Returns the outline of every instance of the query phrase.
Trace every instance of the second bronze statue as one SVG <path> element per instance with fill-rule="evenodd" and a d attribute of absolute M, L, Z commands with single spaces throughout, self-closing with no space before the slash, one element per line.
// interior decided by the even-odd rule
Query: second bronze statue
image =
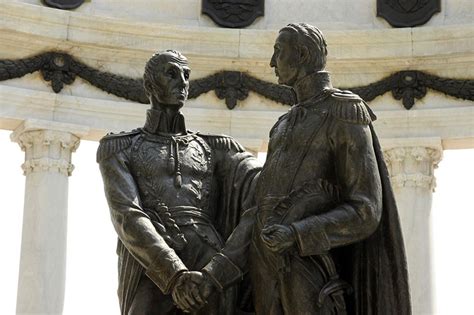
<path fill-rule="evenodd" d="M 270 64 L 275 70 L 279 83 L 292 87 L 297 97 L 297 104 L 279 119 L 270 132 L 267 159 L 258 180 L 255 196 L 257 205 L 252 211 L 248 211 L 222 249 L 202 271 L 217 288 L 224 289 L 235 281 L 225 271 L 231 269 L 248 271 L 251 280 L 254 306 L 256 314 L 410 314 L 411 310 L 404 247 L 398 215 L 381 149 L 372 125 L 375 116 L 365 102 L 355 94 L 333 88 L 328 73 L 324 71 L 326 65 L 327 47 L 323 34 L 315 27 L 305 24 L 290 24 L 279 31 Z"/>

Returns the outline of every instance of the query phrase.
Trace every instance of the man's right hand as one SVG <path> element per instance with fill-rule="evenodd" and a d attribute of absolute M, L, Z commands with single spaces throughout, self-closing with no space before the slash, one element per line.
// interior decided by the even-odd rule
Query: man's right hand
<path fill-rule="evenodd" d="M 179 275 L 173 287 L 172 294 L 173 299 L 176 305 L 185 312 L 189 312 L 196 311 L 203 307 L 207 303 L 207 299 L 212 292 L 213 286 L 209 279 L 201 272 L 193 271 L 185 271 Z"/>

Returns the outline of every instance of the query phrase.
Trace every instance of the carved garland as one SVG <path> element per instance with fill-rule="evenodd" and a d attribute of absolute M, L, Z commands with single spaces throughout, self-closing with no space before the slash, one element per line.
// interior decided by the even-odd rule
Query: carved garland
<path fill-rule="evenodd" d="M 29 73 L 40 71 L 44 79 L 51 82 L 51 87 L 55 93 L 59 93 L 65 85 L 72 84 L 77 76 L 104 91 L 129 100 L 145 104 L 149 102 L 144 92 L 142 79 L 136 79 L 97 70 L 79 61 L 67 53 L 55 52 L 48 52 L 28 58 L 13 60 L 0 60 L 0 81 L 21 77 Z M 402 101 L 403 106 L 408 110 L 412 108 L 416 99 L 422 99 L 426 94 L 428 88 L 465 100 L 474 100 L 474 80 L 466 80 L 443 78 L 420 71 L 399 71 L 381 80 L 365 86 L 345 88 L 359 95 L 366 101 L 370 101 L 381 95 L 391 91 L 394 98 Z M 242 72 L 232 71 L 222 71 L 200 79 L 192 80 L 190 84 L 189 99 L 196 98 L 204 93 L 214 90 L 218 98 L 224 100 L 228 108 L 232 109 L 237 105 L 237 101 L 241 101 L 247 98 L 250 90 L 267 98 L 285 105 L 291 105 L 295 103 L 295 96 L 292 90 L 288 87 L 260 80 Z"/>

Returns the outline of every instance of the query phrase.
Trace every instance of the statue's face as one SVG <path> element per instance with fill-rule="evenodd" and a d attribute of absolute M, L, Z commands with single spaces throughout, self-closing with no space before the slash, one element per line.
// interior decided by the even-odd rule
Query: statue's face
<path fill-rule="evenodd" d="M 296 81 L 298 74 L 298 63 L 297 56 L 296 39 L 294 35 L 287 31 L 282 31 L 277 38 L 274 45 L 274 52 L 271 59 L 270 64 L 271 67 L 275 68 L 275 73 L 278 78 L 278 83 L 290 86 L 293 86 Z"/>
<path fill-rule="evenodd" d="M 160 56 L 160 62 L 154 75 L 154 79 L 156 86 L 152 87 L 153 94 L 159 103 L 169 105 L 175 105 L 182 107 L 188 96 L 190 69 L 187 60 L 180 57 L 172 53 L 165 53 Z"/>

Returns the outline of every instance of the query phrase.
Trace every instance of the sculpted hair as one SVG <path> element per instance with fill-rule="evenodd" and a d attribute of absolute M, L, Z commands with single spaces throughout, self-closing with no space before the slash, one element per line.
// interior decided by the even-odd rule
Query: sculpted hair
<path fill-rule="evenodd" d="M 179 59 L 187 63 L 187 58 L 178 51 L 174 50 L 167 50 L 159 52 L 153 54 L 146 64 L 145 67 L 143 78 L 145 92 L 148 97 L 153 94 L 147 88 L 149 82 L 151 86 L 156 87 L 155 76 L 158 66 L 163 62 L 162 57 L 163 55 L 168 54 L 166 55 L 172 54 L 176 56 L 176 59 Z"/>
<path fill-rule="evenodd" d="M 316 71 L 320 71 L 324 69 L 326 65 L 327 51 L 327 45 L 322 32 L 317 28 L 311 25 L 305 23 L 301 23 L 295 24 L 292 23 L 281 29 L 280 32 L 285 31 L 296 34 L 297 46 L 299 47 L 303 46 L 307 48 L 310 58 L 306 63 L 314 66 Z"/>

